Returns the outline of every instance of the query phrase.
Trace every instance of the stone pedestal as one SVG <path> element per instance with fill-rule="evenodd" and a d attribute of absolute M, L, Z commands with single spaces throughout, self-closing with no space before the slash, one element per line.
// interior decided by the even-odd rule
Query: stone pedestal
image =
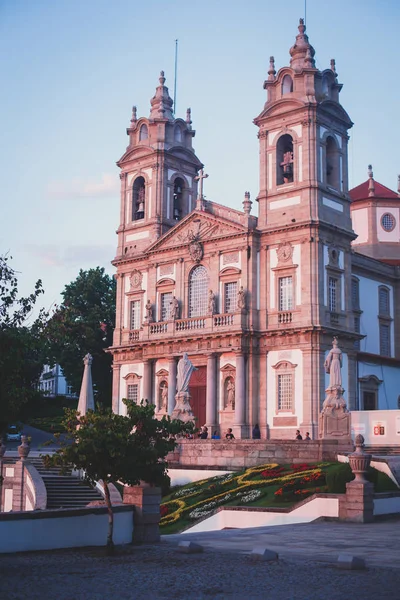
<path fill-rule="evenodd" d="M 346 484 L 346 494 L 345 501 L 341 503 L 340 508 L 339 517 L 343 520 L 360 523 L 368 523 L 374 520 L 373 512 L 374 504 L 373 500 L 374 490 L 373 484 L 368 482 L 360 482 L 355 480 Z"/>
<path fill-rule="evenodd" d="M 133 542 L 158 542 L 160 539 L 159 527 L 160 515 L 161 489 L 157 487 L 152 487 L 147 484 L 143 484 L 139 486 L 125 486 L 124 489 L 123 503 L 135 506 Z"/>
<path fill-rule="evenodd" d="M 341 440 L 350 441 L 351 437 L 351 417 L 350 413 L 346 412 L 342 409 L 337 410 L 333 409 L 334 410 L 327 411 L 327 410 L 319 415 L 319 438 L 324 439 Z"/>
<path fill-rule="evenodd" d="M 170 418 L 174 419 L 178 419 L 184 422 L 194 422 L 195 418 L 191 408 L 190 401 L 190 394 L 186 392 L 178 392 L 175 397 L 176 402 L 175 407 Z"/>

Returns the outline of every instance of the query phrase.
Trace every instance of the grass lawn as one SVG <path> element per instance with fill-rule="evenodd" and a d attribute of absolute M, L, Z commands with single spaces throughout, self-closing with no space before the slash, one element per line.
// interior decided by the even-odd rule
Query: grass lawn
<path fill-rule="evenodd" d="M 344 493 L 346 482 L 351 481 L 354 477 L 348 464 L 335 462 L 336 463 L 321 463 L 309 465 L 286 465 L 270 464 L 254 467 L 227 475 L 223 475 L 173 488 L 169 494 L 162 499 L 160 525 L 162 534 L 177 533 L 207 516 L 211 515 L 219 506 L 284 507 L 290 507 L 315 493 L 325 492 L 334 493 Z M 371 468 L 367 477 L 374 483 L 376 492 L 398 490 L 388 476 Z"/>

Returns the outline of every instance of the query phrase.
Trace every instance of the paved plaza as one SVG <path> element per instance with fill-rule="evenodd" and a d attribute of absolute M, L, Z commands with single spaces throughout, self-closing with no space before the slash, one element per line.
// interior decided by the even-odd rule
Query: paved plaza
<path fill-rule="evenodd" d="M 362 525 L 327 522 L 242 530 L 228 530 L 210 533 L 163 537 L 160 544 L 151 546 L 133 546 L 118 548 L 116 556 L 109 558 L 105 556 L 103 549 L 72 550 L 0 556 L 0 598 L 11 600 L 54 598 L 58 600 L 143 599 L 240 599 L 309 600 L 313 599 L 334 600 L 353 598 L 368 600 L 399 598 L 400 584 L 400 547 L 399 543 L 400 520 Z M 343 571 L 335 568 L 334 563 L 338 553 L 353 552 L 367 560 L 367 571 Z M 279 552 L 279 560 L 271 563 L 254 562 L 247 553 L 260 544 Z M 192 539 L 204 545 L 205 553 L 188 555 L 179 553 L 177 547 L 179 541 Z"/>

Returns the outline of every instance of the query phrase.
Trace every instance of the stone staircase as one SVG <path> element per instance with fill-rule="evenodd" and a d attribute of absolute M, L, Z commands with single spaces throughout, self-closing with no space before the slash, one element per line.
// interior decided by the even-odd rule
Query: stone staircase
<path fill-rule="evenodd" d="M 72 471 L 64 475 L 60 475 L 59 469 L 55 468 L 46 469 L 41 458 L 33 458 L 29 460 L 37 470 L 43 479 L 47 493 L 47 509 L 70 508 L 82 508 L 91 502 L 96 501 L 105 501 L 100 492 L 89 484 L 72 475 Z"/>

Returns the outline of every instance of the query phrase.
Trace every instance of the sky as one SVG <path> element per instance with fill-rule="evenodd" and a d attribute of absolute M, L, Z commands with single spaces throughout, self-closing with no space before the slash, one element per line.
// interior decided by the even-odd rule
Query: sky
<path fill-rule="evenodd" d="M 29 294 L 38 278 L 42 279 L 45 292 L 38 304 L 48 309 L 60 302 L 62 289 L 84 269 L 101 266 L 112 275 L 117 238 L 115 232 L 119 224 L 119 180 L 116 162 L 125 152 L 132 105 L 138 105 L 138 116 L 149 116 L 150 100 L 158 83 L 159 71 L 164 70 L 173 97 L 175 39 L 179 39 L 176 115 L 185 118 L 187 106 L 192 108 L 194 147 L 209 176 L 203 188 L 206 198 L 241 210 L 245 190 L 249 190 L 253 199 L 258 195 L 258 150 L 257 129 L 251 121 L 261 112 L 266 98 L 263 83 L 267 76 L 270 55 L 274 55 L 277 69 L 289 64 L 289 50 L 295 40 L 299 18 L 305 16 L 305 0 L 247 0 L 203 0 L 199 3 L 176 0 L 112 0 L 0 0 L 0 120 L 0 159 L 1 199 L 0 254 L 9 253 L 19 274 L 19 292 Z M 400 162 L 398 153 L 400 81 L 398 73 L 398 30 L 400 19 L 399 0 L 307 0 L 306 17 L 307 33 L 316 51 L 316 66 L 323 71 L 334 57 L 340 82 L 344 84 L 340 99 L 355 125 L 350 131 L 349 170 L 351 188 L 367 179 L 367 164 L 372 163 L 376 180 L 396 191 Z"/>

